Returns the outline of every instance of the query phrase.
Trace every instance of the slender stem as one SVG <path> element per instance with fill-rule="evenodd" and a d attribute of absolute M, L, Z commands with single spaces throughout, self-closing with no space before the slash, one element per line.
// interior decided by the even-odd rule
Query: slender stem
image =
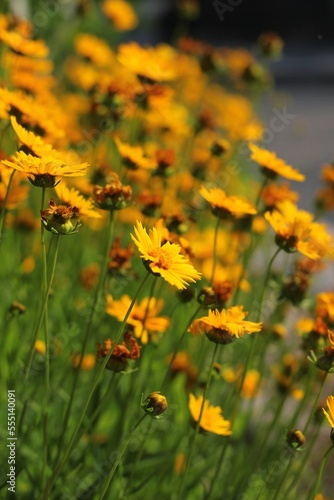
<path fill-rule="evenodd" d="M 6 192 L 1 209 L 0 214 L 0 243 L 1 243 L 5 217 L 6 211 L 6 207 L 9 194 L 13 178 L 16 171 L 14 168 L 10 176 L 7 187 Z"/>
<path fill-rule="evenodd" d="M 236 417 L 238 409 L 241 399 L 243 387 L 245 381 L 246 375 L 252 360 L 255 350 L 255 346 L 257 342 L 258 335 L 254 334 L 251 339 L 251 346 L 249 350 L 242 376 L 237 397 L 232 414 L 231 422 L 232 424 L 232 428 Z M 259 321 L 262 315 L 262 311 L 267 283 L 269 278 L 273 262 L 280 251 L 280 248 L 278 248 L 269 262 L 263 285 L 262 291 L 259 303 L 260 304 L 257 313 L 256 321 Z"/>
<path fill-rule="evenodd" d="M 316 409 L 322 392 L 325 382 L 327 378 L 328 372 L 324 372 L 322 379 L 317 396 L 315 400 L 312 408 L 309 414 L 309 416 L 304 428 L 303 433 L 305 436 L 311 422 L 313 417 L 314 417 L 314 413 Z"/>
<path fill-rule="evenodd" d="M 207 382 L 204 390 L 202 403 L 198 420 L 196 423 L 196 427 L 189 446 L 188 453 L 186 461 L 184 474 L 182 476 L 178 493 L 177 499 L 180 500 L 184 499 L 183 491 L 186 480 L 188 473 L 191 460 L 195 445 L 197 436 L 200 429 L 200 425 L 206 399 L 209 389 L 212 376 L 213 367 L 215 360 L 219 344 L 215 344 L 215 348 L 214 349 L 210 366 L 209 371 Z"/>
<path fill-rule="evenodd" d="M 257 317 L 256 321 L 259 321 L 262 315 L 262 312 L 266 288 L 270 275 L 272 266 L 274 261 L 278 254 L 281 250 L 280 248 L 277 248 L 268 265 L 268 266 L 264 281 L 261 295 L 259 303 L 260 304 L 257 313 Z"/>
<path fill-rule="evenodd" d="M 54 469 L 53 474 L 49 481 L 44 493 L 44 498 L 45 500 L 49 498 L 49 494 L 55 482 L 63 468 L 74 447 L 75 441 L 86 412 L 98 384 L 101 379 L 107 364 L 115 348 L 119 343 L 122 337 L 126 324 L 128 318 L 139 295 L 147 280 L 151 275 L 147 273 L 141 283 L 134 297 L 122 322 L 111 349 L 109 351 L 98 371 L 93 382 L 86 401 L 82 406 L 82 412 L 78 419 L 74 430 L 61 460 L 59 460 Z"/>
<path fill-rule="evenodd" d="M 297 470 L 294 471 L 292 480 L 287 487 L 285 491 L 286 495 L 288 493 L 293 493 L 293 492 L 297 487 L 299 483 L 298 479 L 300 480 L 303 476 L 302 474 L 305 467 L 308 461 L 310 455 L 313 449 L 313 447 L 317 440 L 320 430 L 320 425 L 318 425 L 318 427 L 316 431 L 312 437 L 311 441 L 308 445 L 308 447 L 306 451 L 303 456 L 303 460 L 301 461 L 299 466 Z"/>
<path fill-rule="evenodd" d="M 54 256 L 53 261 L 51 273 L 48 286 L 43 299 L 42 307 L 40 311 L 39 317 L 34 331 L 33 338 L 31 343 L 29 355 L 26 369 L 24 377 L 24 380 L 27 380 L 29 374 L 34 353 L 34 349 L 38 334 L 40 330 L 44 317 L 47 306 L 49 296 L 53 281 L 57 262 L 58 256 L 60 237 L 60 235 L 56 235 L 57 242 Z"/>
<path fill-rule="evenodd" d="M 217 246 L 218 232 L 220 221 L 220 220 L 218 217 L 217 220 L 214 235 L 213 257 L 213 265 L 212 272 L 210 280 L 210 285 L 212 286 L 214 278 L 215 271 L 217 263 Z"/>
<path fill-rule="evenodd" d="M 101 290 L 105 280 L 109 258 L 110 249 L 112 244 L 114 232 L 114 220 L 113 211 L 110 211 L 109 224 L 107 231 L 108 234 L 104 253 L 104 257 L 102 265 L 98 283 L 96 287 L 87 323 L 85 335 L 83 341 L 79 360 L 76 369 L 68 404 L 63 421 L 62 430 L 59 442 L 56 462 L 59 458 L 62 451 L 71 412 L 74 401 L 74 397 L 76 390 L 80 374 L 80 371 L 84 357 L 87 345 L 91 332 L 100 295 Z"/>
<path fill-rule="evenodd" d="M 199 305 L 196 309 L 194 313 L 191 317 L 183 331 L 174 351 L 166 371 L 161 387 L 160 391 L 163 393 L 166 384 L 170 373 L 171 368 L 175 359 L 179 349 L 183 341 L 184 337 L 187 332 L 189 327 L 196 317 L 202 306 L 203 305 Z"/>
<path fill-rule="evenodd" d="M 211 497 L 213 493 L 215 485 L 220 474 L 221 469 L 224 459 L 225 454 L 230 438 L 230 436 L 226 436 L 224 442 L 222 446 L 221 453 L 217 463 L 217 465 L 214 476 L 210 484 L 210 488 L 208 493 L 205 497 L 205 500 L 210 500 Z"/>
<path fill-rule="evenodd" d="M 266 177 L 265 177 L 262 182 L 260 186 L 260 187 L 255 203 L 255 205 L 257 209 L 259 208 L 259 204 L 261 199 L 261 196 L 267 184 L 269 179 Z"/>
<path fill-rule="evenodd" d="M 293 452 L 295 450 L 290 449 L 290 454 L 286 468 L 283 476 L 279 483 L 278 488 L 277 486 L 275 497 L 274 495 L 273 500 L 277 500 L 278 499 L 283 487 L 289 471 L 291 462 L 294 456 L 295 456 Z"/>
<path fill-rule="evenodd" d="M 139 426 L 146 417 L 148 415 L 145 413 L 137 422 L 130 433 L 129 434 L 122 447 L 118 453 L 117 459 L 115 461 L 112 468 L 109 473 L 102 488 L 102 491 L 98 498 L 98 500 L 102 500 L 104 497 L 107 491 L 115 473 L 119 465 L 128 446 L 131 440 L 134 433 Z"/>
<path fill-rule="evenodd" d="M 317 493 L 323 472 L 327 459 L 330 453 L 334 448 L 334 447 L 333 443 L 328 450 L 325 453 L 322 459 L 321 463 L 316 480 L 312 489 L 311 494 L 309 498 L 309 500 L 313 500 L 315 497 Z"/>

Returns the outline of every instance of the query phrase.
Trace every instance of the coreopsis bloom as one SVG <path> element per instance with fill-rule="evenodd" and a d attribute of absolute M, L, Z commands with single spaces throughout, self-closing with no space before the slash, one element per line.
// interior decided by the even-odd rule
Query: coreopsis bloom
<path fill-rule="evenodd" d="M 78 217 L 97 218 L 101 218 L 101 214 L 97 210 L 93 203 L 93 199 L 86 199 L 77 189 L 73 188 L 68 188 L 63 181 L 54 188 L 56 192 L 58 197 L 63 204 L 70 206 L 75 206 L 78 210 Z"/>
<path fill-rule="evenodd" d="M 18 123 L 15 115 L 10 117 L 11 124 L 19 140 L 22 145 L 20 149 L 29 155 L 37 157 L 48 156 L 59 159 L 59 154 L 51 145 L 46 143 L 40 136 L 36 135 L 32 132 L 27 130 Z"/>
<path fill-rule="evenodd" d="M 111 20 L 114 26 L 117 31 L 125 31 L 132 30 L 137 27 L 138 23 L 138 19 L 134 10 L 131 5 L 127 1 L 123 0 L 104 0 L 102 4 L 102 10 L 106 16 Z"/>
<path fill-rule="evenodd" d="M 136 170 L 140 168 L 146 169 L 150 170 L 156 168 L 156 161 L 145 156 L 143 150 L 141 146 L 132 146 L 128 144 L 124 143 L 116 136 L 114 139 L 116 145 L 119 152 L 122 157 L 124 165 L 131 170 Z"/>
<path fill-rule="evenodd" d="M 141 339 L 142 343 L 145 344 L 157 334 L 162 333 L 168 328 L 170 321 L 166 316 L 158 316 L 164 305 L 164 301 L 161 299 L 156 300 L 153 296 L 152 298 L 144 298 L 140 303 L 136 302 L 133 307 L 131 312 L 127 320 L 127 325 L 132 328 L 136 337 Z M 123 295 L 120 300 L 114 300 L 110 294 L 106 296 L 107 303 L 106 312 L 120 321 L 122 321 L 131 303 L 131 298 L 127 295 Z"/>
<path fill-rule="evenodd" d="M 117 372 L 126 370 L 128 363 L 129 359 L 135 360 L 140 357 L 140 353 L 141 347 L 137 343 L 136 339 L 132 336 L 131 332 L 125 332 L 123 338 L 123 342 L 116 345 L 110 357 L 106 366 L 107 369 Z M 100 344 L 97 344 L 99 349 L 96 354 L 97 359 L 103 359 L 108 356 L 109 352 L 112 348 L 114 343 L 112 340 L 108 339 L 104 341 L 105 346 L 104 347 Z"/>
<path fill-rule="evenodd" d="M 299 195 L 297 192 L 290 190 L 289 183 L 284 183 L 279 185 L 275 183 L 271 183 L 263 189 L 261 194 L 261 198 L 264 203 L 266 210 L 271 210 L 275 208 L 279 202 L 289 200 L 293 203 L 296 203 L 298 201 Z"/>
<path fill-rule="evenodd" d="M 271 212 L 266 212 L 264 216 L 276 233 L 275 241 L 277 245 L 285 251 L 289 253 L 298 251 L 311 259 L 315 260 L 327 256 L 333 255 L 333 245 L 331 237 L 327 232 L 325 226 L 319 223 L 313 222 L 313 215 L 306 211 L 300 210 L 291 202 L 287 200 L 278 203 L 276 208 Z"/>
<path fill-rule="evenodd" d="M 203 411 L 201 416 L 200 425 L 200 430 L 224 436 L 229 436 L 232 434 L 231 425 L 230 421 L 224 419 L 221 408 L 218 406 L 211 406 L 207 399 L 204 403 Z M 203 394 L 197 398 L 191 393 L 189 395 L 189 409 L 192 416 L 195 422 L 198 422 L 200 415 L 201 409 L 203 402 Z"/>
<path fill-rule="evenodd" d="M 15 53 L 31 57 L 39 58 L 43 58 L 47 56 L 49 51 L 43 40 L 36 40 L 30 39 L 24 36 L 16 31 L 12 31 L 0 30 L 0 40 L 11 49 Z"/>
<path fill-rule="evenodd" d="M 22 204 L 28 197 L 29 191 L 28 186 L 21 184 L 22 176 L 16 177 L 18 176 L 14 175 L 9 192 L 7 193 L 9 181 L 13 172 L 13 170 L 0 163 L 0 210 L 4 203 L 7 194 L 6 204 L 6 210 L 11 210 L 16 208 Z"/>
<path fill-rule="evenodd" d="M 118 60 L 141 79 L 148 83 L 162 82 L 174 80 L 176 79 L 177 75 L 175 62 L 177 53 L 171 46 L 164 44 L 157 45 L 156 47 L 142 47 L 135 42 L 130 42 L 126 44 L 120 45 L 118 49 Z"/>
<path fill-rule="evenodd" d="M 73 165 L 67 165 L 62 161 L 51 156 L 44 156 L 41 158 L 27 154 L 23 151 L 19 151 L 10 158 L 10 160 L 3 160 L 2 163 L 21 172 L 25 173 L 32 184 L 38 187 L 55 187 L 57 177 L 73 177 L 85 175 L 88 164 L 84 163 Z"/>
<path fill-rule="evenodd" d="M 167 242 L 162 245 L 162 239 L 163 235 L 155 228 L 149 230 L 149 235 L 140 221 L 137 221 L 136 226 L 134 226 L 135 236 L 131 235 L 132 239 L 140 252 L 145 265 L 149 271 L 158 276 L 162 277 L 169 283 L 179 289 L 184 289 L 192 282 L 201 279 L 201 275 L 196 270 L 189 262 L 189 260 L 181 254 L 181 247 L 173 243 Z"/>
<path fill-rule="evenodd" d="M 47 230 L 55 234 L 60 235 L 68 235 L 77 233 L 79 228 L 81 227 L 81 223 L 78 219 L 79 210 L 76 206 L 57 205 L 52 198 L 49 202 L 49 208 L 41 212 L 41 219 L 44 226 Z"/>
<path fill-rule="evenodd" d="M 144 400 L 142 400 L 141 405 L 143 409 L 147 414 L 151 416 L 151 418 L 158 419 L 162 418 L 166 413 L 168 408 L 168 404 L 166 398 L 161 392 L 157 391 L 152 393 Z"/>
<path fill-rule="evenodd" d="M 132 188 L 128 185 L 123 185 L 118 178 L 117 174 L 113 174 L 107 185 L 103 187 L 99 186 L 94 186 L 93 191 L 93 197 L 95 202 L 98 207 L 104 210 L 121 210 L 128 207 L 131 202 L 132 194 Z"/>
<path fill-rule="evenodd" d="M 326 402 L 329 412 L 328 412 L 323 408 L 322 408 L 325 415 L 332 429 L 334 429 L 334 396 L 331 395 L 327 397 Z"/>
<path fill-rule="evenodd" d="M 257 213 L 256 208 L 251 203 L 236 196 L 227 196 L 225 192 L 220 188 L 210 188 L 208 189 L 202 186 L 199 192 L 210 205 L 213 214 L 222 219 L 230 219 L 241 218 L 248 215 L 253 215 Z"/>
<path fill-rule="evenodd" d="M 111 275 L 120 276 L 127 275 L 131 268 L 131 259 L 134 252 L 133 246 L 130 244 L 126 247 L 121 247 L 120 240 L 118 236 L 114 241 L 109 254 L 110 258 L 110 262 L 108 264 L 108 270 Z"/>
<path fill-rule="evenodd" d="M 334 327 L 334 292 L 328 291 L 317 294 L 316 299 L 316 303 L 315 314 L 320 317 L 324 319 L 330 326 L 333 325 Z"/>
<path fill-rule="evenodd" d="M 259 147 L 254 144 L 249 143 L 249 148 L 251 151 L 251 158 L 262 167 L 261 170 L 264 175 L 270 179 L 274 179 L 278 176 L 284 177 L 284 178 L 300 182 L 305 180 L 305 176 L 289 165 L 283 160 L 277 157 L 275 153 Z"/>
<path fill-rule="evenodd" d="M 205 333 L 210 340 L 216 343 L 224 344 L 228 344 L 241 337 L 245 334 L 250 334 L 255 332 L 259 332 L 262 328 L 262 323 L 257 323 L 243 320 L 248 313 L 243 311 L 243 306 L 234 306 L 227 309 L 223 309 L 220 311 L 217 309 L 213 311 L 211 310 L 208 311 L 208 316 L 202 317 L 194 320 L 189 329 L 192 334 Z"/>

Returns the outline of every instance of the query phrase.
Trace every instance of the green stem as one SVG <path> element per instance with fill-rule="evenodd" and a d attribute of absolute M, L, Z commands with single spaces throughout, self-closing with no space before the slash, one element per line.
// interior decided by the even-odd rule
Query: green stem
<path fill-rule="evenodd" d="M 309 500 L 313 500 L 315 497 L 317 493 L 320 482 L 327 459 L 330 453 L 334 448 L 334 447 L 333 443 L 330 448 L 327 450 L 322 459 L 318 474 L 311 493 Z"/>
<path fill-rule="evenodd" d="M 43 298 L 43 302 L 42 306 L 36 326 L 34 331 L 33 338 L 31 343 L 29 355 L 26 369 L 24 377 L 24 381 L 26 381 L 29 375 L 30 370 L 33 357 L 36 340 L 42 324 L 47 306 L 49 296 L 53 281 L 55 272 L 58 255 L 59 245 L 60 239 L 60 235 L 56 235 L 57 243 L 55 251 L 49 283 L 46 290 L 45 294 Z M 48 353 L 45 353 L 46 358 Z"/>
<path fill-rule="evenodd" d="M 6 207 L 9 194 L 13 178 L 16 171 L 14 168 L 10 176 L 6 191 L 5 198 L 4 198 L 0 213 L 0 244 L 2 240 L 2 235 L 6 211 Z"/>
<path fill-rule="evenodd" d="M 317 396 L 315 400 L 312 408 L 309 414 L 309 416 L 304 428 L 303 433 L 305 436 L 311 422 L 313 417 L 314 417 L 314 413 L 316 409 L 322 392 L 325 382 L 327 378 L 328 372 L 325 372 L 323 375 L 322 379 Z"/>
<path fill-rule="evenodd" d="M 230 437 L 226 436 L 223 444 L 220 456 L 218 460 L 218 461 L 214 476 L 210 484 L 210 488 L 208 493 L 205 497 L 205 500 L 210 500 L 211 497 L 213 493 L 215 485 L 220 474 L 222 464 L 223 464 L 225 454 Z"/>
<path fill-rule="evenodd" d="M 185 465 L 185 470 L 182 476 L 178 493 L 177 498 L 178 500 L 182 500 L 184 498 L 183 491 L 186 480 L 188 473 L 191 460 L 195 445 L 196 441 L 200 428 L 200 424 L 203 413 L 205 403 L 209 389 L 212 376 L 213 367 L 218 349 L 219 344 L 215 344 L 215 348 L 214 349 L 210 366 L 209 371 L 207 382 L 204 390 L 202 403 L 198 420 L 196 423 L 196 427 L 189 446 L 189 449 Z"/>
<path fill-rule="evenodd" d="M 218 219 L 217 217 L 217 221 L 214 234 L 214 238 L 213 255 L 213 265 L 212 272 L 210 280 L 210 285 L 212 286 L 214 278 L 215 271 L 217 263 L 217 246 L 218 232 L 220 221 L 219 217 Z"/>
<path fill-rule="evenodd" d="M 98 500 L 102 500 L 104 497 L 107 491 L 115 473 L 119 465 L 128 446 L 131 440 L 134 433 L 139 426 L 146 417 L 148 415 L 145 413 L 137 422 L 128 436 L 118 454 L 117 458 L 114 463 L 113 466 L 108 475 L 103 486 L 102 487 L 102 491 L 98 498 Z"/>
<path fill-rule="evenodd" d="M 62 430 L 59 442 L 56 462 L 57 462 L 62 451 L 71 412 L 75 397 L 74 398 L 80 374 L 82 364 L 86 350 L 87 345 L 91 332 L 100 295 L 101 290 L 105 281 L 105 277 L 107 273 L 107 269 L 109 258 L 110 249 L 112 245 L 114 230 L 114 220 L 113 211 L 110 211 L 109 223 L 107 231 L 108 234 L 105 248 L 103 261 L 98 283 L 96 287 L 87 323 L 85 334 L 82 345 L 79 361 L 75 373 L 72 387 L 67 408 L 65 414 L 62 426 Z"/>
<path fill-rule="evenodd" d="M 126 324 L 128 318 L 139 295 L 147 280 L 151 275 L 147 273 L 141 283 L 132 301 L 124 318 L 111 348 L 100 367 L 96 375 L 88 395 L 87 399 L 83 405 L 81 414 L 78 419 L 74 430 L 61 460 L 59 460 L 54 469 L 53 474 L 49 481 L 44 493 L 44 499 L 48 500 L 50 492 L 55 482 L 63 468 L 74 447 L 76 438 L 88 407 L 98 384 L 101 379 L 108 362 L 114 350 L 121 340 Z"/>
<path fill-rule="evenodd" d="M 276 252 L 275 252 L 270 261 L 268 265 L 267 271 L 265 277 L 261 295 L 259 303 L 260 303 L 257 316 L 256 321 L 259 321 L 262 315 L 262 312 L 266 288 L 270 275 L 272 266 L 274 261 L 278 254 L 281 250 L 280 248 L 277 248 Z"/>
<path fill-rule="evenodd" d="M 280 481 L 277 490 L 276 488 L 276 493 L 274 497 L 273 496 L 273 500 L 277 500 L 278 499 L 283 487 L 289 471 L 291 462 L 294 456 L 295 456 L 292 449 L 290 449 L 290 454 L 287 465 L 285 470 L 284 475 Z"/>
<path fill-rule="evenodd" d="M 165 374 L 160 390 L 163 394 L 166 383 L 170 374 L 170 371 L 177 354 L 180 347 L 183 341 L 184 337 L 187 332 L 189 327 L 196 317 L 202 306 L 203 305 L 199 305 L 185 327 L 177 344 L 170 361 Z"/>

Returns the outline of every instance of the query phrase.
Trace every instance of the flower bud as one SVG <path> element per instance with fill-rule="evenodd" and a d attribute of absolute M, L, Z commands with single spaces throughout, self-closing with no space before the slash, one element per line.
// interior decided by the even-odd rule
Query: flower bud
<path fill-rule="evenodd" d="M 167 402 L 166 397 L 161 394 L 158 390 L 157 392 L 153 392 L 143 401 L 141 403 L 143 410 L 153 418 L 156 419 L 162 418 L 165 414 L 167 410 L 168 406 Z"/>
<path fill-rule="evenodd" d="M 294 449 L 298 451 L 300 451 L 303 447 L 306 441 L 306 439 L 303 433 L 299 430 L 297 429 L 293 429 L 295 430 L 288 431 L 286 438 L 287 443 Z"/>

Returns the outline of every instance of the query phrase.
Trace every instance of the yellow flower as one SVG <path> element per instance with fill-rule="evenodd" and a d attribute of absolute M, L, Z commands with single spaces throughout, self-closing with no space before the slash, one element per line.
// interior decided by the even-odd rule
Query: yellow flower
<path fill-rule="evenodd" d="M 202 186 L 199 192 L 203 197 L 210 205 L 213 214 L 220 218 L 224 219 L 233 217 L 238 218 L 242 217 L 246 215 L 252 215 L 257 213 L 256 208 L 247 201 L 235 196 L 228 197 L 222 189 L 218 188 L 210 188 L 208 189 Z"/>
<path fill-rule="evenodd" d="M 139 168 L 150 169 L 154 169 L 157 165 L 155 160 L 148 158 L 144 156 L 144 152 L 141 146 L 132 146 L 128 144 L 124 143 L 116 136 L 114 139 L 118 150 L 123 159 L 125 166 L 131 170 L 135 170 Z"/>
<path fill-rule="evenodd" d="M 226 344 L 233 342 L 236 338 L 240 338 L 245 334 L 249 334 L 260 331 L 262 327 L 262 323 L 256 323 L 248 321 L 243 321 L 247 314 L 247 313 L 243 311 L 243 306 L 234 306 L 227 309 L 222 309 L 221 313 L 217 308 L 215 311 L 209 310 L 208 315 L 194 320 L 189 329 L 192 334 L 202 333 L 206 333 L 209 339 L 217 343 Z"/>
<path fill-rule="evenodd" d="M 23 149 L 25 153 L 38 157 L 47 156 L 51 156 L 55 158 L 59 157 L 59 153 L 49 144 L 45 143 L 40 136 L 36 135 L 32 132 L 27 130 L 19 124 L 18 124 L 15 116 L 11 116 L 10 119 L 13 128 L 19 140 L 23 145 Z"/>
<path fill-rule="evenodd" d="M 300 210 L 291 202 L 287 200 L 278 203 L 276 208 L 271 212 L 266 212 L 264 215 L 265 219 L 269 222 L 276 233 L 276 242 L 278 246 L 288 253 L 298 251 L 311 259 L 316 260 L 322 257 L 333 255 L 333 244 L 330 235 L 327 233 L 324 225 L 314 222 L 312 214 L 304 210 Z"/>
<path fill-rule="evenodd" d="M 131 235 L 132 239 L 141 253 L 141 257 L 146 263 L 150 271 L 154 274 L 159 275 L 164 278 L 167 282 L 179 289 L 185 289 L 189 283 L 201 279 L 201 275 L 196 270 L 181 253 L 181 248 L 179 245 L 167 242 L 162 245 L 162 235 L 155 227 L 148 233 L 143 227 L 141 222 L 137 221 L 136 225 L 134 228 L 135 236 Z"/>
<path fill-rule="evenodd" d="M 298 201 L 299 195 L 297 192 L 290 190 L 289 183 L 284 183 L 280 185 L 274 183 L 270 183 L 262 192 L 261 197 L 265 205 L 266 210 L 270 210 L 274 208 L 277 204 L 282 201 L 289 200 L 293 203 L 296 203 Z"/>
<path fill-rule="evenodd" d="M 1 30 L 0 33 L 0 40 L 11 49 L 16 53 L 21 54 L 27 56 L 38 58 L 43 58 L 47 56 L 49 51 L 43 40 L 35 40 L 27 38 L 17 32 Z"/>
<path fill-rule="evenodd" d="M 289 165 L 283 160 L 277 157 L 275 153 L 259 147 L 251 143 L 248 145 L 251 151 L 251 158 L 262 167 L 262 172 L 268 177 L 272 179 L 279 175 L 285 178 L 292 180 L 301 182 L 305 180 L 305 176 Z"/>
<path fill-rule="evenodd" d="M 56 183 L 56 177 L 62 177 L 69 176 L 73 177 L 85 175 L 88 164 L 84 163 L 73 165 L 67 165 L 62 161 L 51 156 L 43 156 L 43 158 L 35 157 L 22 151 L 19 151 L 8 160 L 3 160 L 2 163 L 10 167 L 20 171 L 26 174 L 31 182 L 35 185 L 45 187 L 53 187 Z"/>
<path fill-rule="evenodd" d="M 175 62 L 176 60 L 176 51 L 171 47 L 165 44 L 161 44 L 155 47 L 142 47 L 135 42 L 130 42 L 126 44 L 120 45 L 118 49 L 118 60 L 140 78 L 150 82 L 157 82 L 170 81 L 175 79 L 177 75 Z"/>
<path fill-rule="evenodd" d="M 230 421 L 224 419 L 221 408 L 219 406 L 215 407 L 210 405 L 208 399 L 204 403 L 203 411 L 201 416 L 200 425 L 201 430 L 224 436 L 228 436 L 232 434 L 231 425 Z M 195 422 L 198 422 L 200 415 L 201 409 L 203 402 L 203 394 L 197 398 L 192 394 L 190 392 L 189 397 L 189 409 L 192 416 Z"/>
<path fill-rule="evenodd" d="M 104 0 L 102 4 L 102 10 L 107 17 L 112 21 L 116 30 L 121 31 L 131 30 L 135 28 L 138 24 L 138 19 L 135 12 L 132 7 L 129 3 L 123 0 Z"/>
<path fill-rule="evenodd" d="M 328 396 L 326 400 L 327 406 L 329 410 L 329 414 L 324 408 L 322 408 L 325 415 L 332 429 L 334 429 L 334 396 L 330 395 L 331 396 Z"/>
<path fill-rule="evenodd" d="M 68 188 L 63 181 L 54 188 L 58 197 L 64 205 L 75 206 L 78 210 L 78 217 L 84 217 L 101 218 L 101 217 L 93 203 L 93 200 L 84 198 L 84 197 L 77 189 L 73 188 Z"/>
<path fill-rule="evenodd" d="M 168 327 L 171 321 L 165 316 L 158 316 L 163 307 L 164 303 L 162 299 L 148 298 L 144 298 L 140 303 L 136 302 L 127 320 L 127 325 L 132 326 L 136 337 L 141 339 L 142 343 L 145 344 L 157 333 L 163 333 Z M 112 295 L 106 295 L 107 305 L 106 312 L 112 316 L 116 317 L 119 321 L 123 320 L 128 309 L 131 303 L 131 298 L 127 295 L 123 295 L 120 300 L 113 300 Z"/>

